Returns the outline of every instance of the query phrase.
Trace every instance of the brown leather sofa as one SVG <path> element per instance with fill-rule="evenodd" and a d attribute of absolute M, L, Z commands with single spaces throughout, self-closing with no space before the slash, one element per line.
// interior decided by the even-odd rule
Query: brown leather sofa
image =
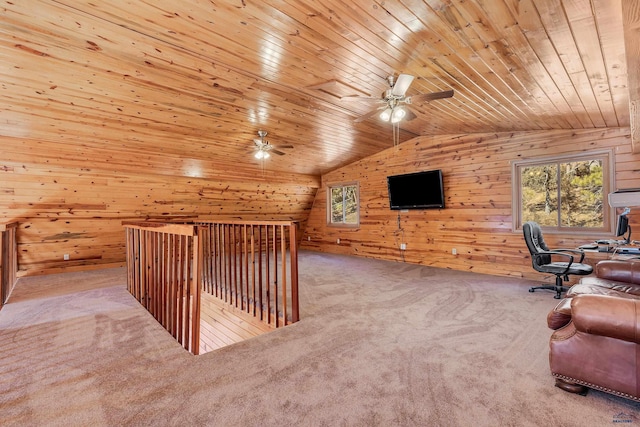
<path fill-rule="evenodd" d="M 571 392 L 586 392 L 587 388 L 596 389 L 634 400 L 640 401 L 640 287 L 640 260 L 606 260 L 598 263 L 595 270 L 596 276 L 586 277 L 570 288 L 565 297 L 547 317 L 549 327 L 555 330 L 550 339 L 550 368 L 558 387 Z"/>

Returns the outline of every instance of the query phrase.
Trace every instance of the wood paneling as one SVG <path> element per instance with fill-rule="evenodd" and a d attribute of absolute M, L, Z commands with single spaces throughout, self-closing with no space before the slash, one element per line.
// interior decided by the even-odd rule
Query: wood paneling
<path fill-rule="evenodd" d="M 511 190 L 511 160 L 607 149 L 614 150 L 616 169 L 616 188 L 640 188 L 640 172 L 637 167 L 640 156 L 631 152 L 629 129 L 612 128 L 597 130 L 569 131 L 550 131 L 420 137 L 323 176 L 323 185 L 318 192 L 301 248 L 337 253 L 351 254 L 484 273 L 541 279 L 540 275 L 531 268 L 529 255 L 520 232 L 512 232 Z M 446 208 L 440 210 L 390 211 L 385 178 L 389 175 L 441 168 L 443 172 Z M 360 227 L 356 230 L 326 226 L 326 182 L 360 181 Z M 575 247 L 602 237 L 597 235 L 574 236 L 565 234 L 551 234 L 544 237 L 552 247 Z M 640 213 L 633 209 L 630 215 L 631 225 L 640 223 Z M 399 251 L 400 242 L 407 243 L 407 251 Z M 452 248 L 457 248 L 457 255 L 452 254 Z"/>
<path fill-rule="evenodd" d="M 629 75 L 629 88 L 630 126 L 631 130 L 632 144 L 635 153 L 640 153 L 640 5 L 637 1 L 631 0 L 622 0 L 623 23 L 625 39 L 625 49 Z"/>
<path fill-rule="evenodd" d="M 502 167 L 507 158 L 518 157 L 517 144 L 501 133 L 573 129 L 583 136 L 585 130 L 601 129 L 608 135 L 629 124 L 629 87 L 638 87 L 636 71 L 628 85 L 622 5 L 632 6 L 632 0 L 471 0 L 309 1 L 305 0 L 212 2 L 202 0 L 119 2 L 26 0 L 5 2 L 0 13 L 0 220 L 18 220 L 21 275 L 123 264 L 122 220 L 154 218 L 206 219 L 210 217 L 295 220 L 304 225 L 322 175 L 361 159 L 377 159 L 386 164 L 391 152 L 403 156 L 414 143 L 420 146 L 418 165 L 392 164 L 397 170 L 469 161 L 481 181 L 461 170 L 451 175 L 451 195 L 464 215 L 433 220 L 421 241 L 428 242 L 430 255 L 458 240 L 453 232 L 442 242 L 434 232 L 454 225 L 456 230 L 472 229 L 471 241 L 482 241 L 490 228 L 508 229 L 508 193 L 494 193 L 509 177 Z M 407 95 L 454 89 L 455 97 L 412 106 L 419 117 L 400 124 L 399 139 L 411 143 L 394 149 L 391 127 L 372 118 L 356 124 L 354 120 L 378 105 L 372 100 L 348 100 L 343 97 L 366 96 L 377 98 L 387 87 L 386 76 L 402 72 L 417 76 Z M 393 241 L 394 220 L 384 208 L 383 188 L 372 186 L 362 224 L 371 231 L 361 243 L 352 242 L 354 252 L 399 257 L 392 244 L 379 241 Z M 272 145 L 294 145 L 286 154 L 260 162 L 251 156 L 258 130 L 265 130 Z M 560 141 L 546 143 L 524 139 L 530 153 L 571 149 Z M 620 181 L 636 182 L 632 160 L 619 163 Z M 635 31 L 636 14 L 627 16 L 627 30 Z M 401 217 L 414 228 L 414 213 Z M 497 254 L 477 255 L 477 248 L 472 255 L 486 261 Z M 637 50 L 627 49 L 627 56 L 637 62 Z M 333 232 L 313 231 L 323 239 Z M 410 250 L 404 256 L 425 260 Z M 323 208 L 323 197 L 318 197 L 317 210 Z M 438 137 L 462 133 L 476 136 Z M 463 256 L 447 260 L 455 265 Z"/>
<path fill-rule="evenodd" d="M 183 159 L 164 173 L 198 177 L 198 163 L 203 162 L 260 173 L 262 165 L 250 156 L 257 130 L 268 130 L 268 140 L 275 145 L 294 145 L 285 156 L 274 156 L 263 164 L 268 171 L 319 175 L 391 147 L 391 127 L 372 118 L 356 124 L 353 120 L 377 106 L 372 100 L 346 101 L 344 96 L 367 95 L 377 98 L 387 87 L 386 76 L 405 72 L 417 76 L 408 95 L 453 89 L 455 97 L 413 106 L 419 118 L 401 124 L 400 139 L 404 141 L 419 135 L 560 129 L 588 129 L 629 125 L 629 99 L 621 0 L 472 0 L 310 1 L 306 0 L 209 2 L 200 0 L 137 2 L 104 2 L 52 0 L 6 1 L 0 13 L 0 112 L 0 142 L 2 146 L 23 143 L 32 149 L 31 155 L 47 158 L 72 151 L 85 153 L 99 161 L 121 162 L 121 152 L 134 153 L 143 166 L 159 165 L 163 156 Z M 45 142 L 56 142 L 54 151 L 38 148 Z M 637 62 L 637 48 L 626 51 Z"/>
<path fill-rule="evenodd" d="M 239 166 L 222 169 L 219 165 L 202 161 L 198 166 L 202 178 L 180 176 L 176 171 L 185 163 L 185 159 L 158 156 L 144 157 L 129 152 L 109 153 L 63 150 L 55 143 L 21 141 L 16 144 L 6 146 L 0 164 L 0 217 L 20 221 L 18 233 L 20 275 L 36 274 L 124 265 L 124 232 L 121 224 L 123 220 L 158 219 L 202 220 L 216 218 L 294 220 L 304 226 L 319 184 L 317 177 L 292 173 L 282 174 L 247 170 Z M 42 151 L 42 156 L 32 156 L 33 146 Z M 69 261 L 63 260 L 64 254 L 69 254 Z"/>

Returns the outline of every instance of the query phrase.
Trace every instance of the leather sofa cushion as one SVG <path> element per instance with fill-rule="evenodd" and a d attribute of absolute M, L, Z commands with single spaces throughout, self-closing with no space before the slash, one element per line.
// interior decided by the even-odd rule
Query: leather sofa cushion
<path fill-rule="evenodd" d="M 577 331 L 583 332 L 588 334 L 614 338 L 640 344 L 640 300 L 621 299 L 605 295 L 581 295 L 572 299 L 571 306 L 573 317 L 573 323 Z"/>
<path fill-rule="evenodd" d="M 640 260 L 603 260 L 596 264 L 595 272 L 597 277 L 600 278 L 621 282 L 640 284 Z"/>
<path fill-rule="evenodd" d="M 640 299 L 640 285 L 622 282 L 618 282 L 597 277 L 587 277 L 582 279 L 579 283 L 571 287 L 566 293 L 566 297 L 571 297 L 584 294 L 593 294 L 617 296 L 623 298 Z"/>
<path fill-rule="evenodd" d="M 567 292 L 564 299 L 559 302 L 553 310 L 551 310 L 547 316 L 547 324 L 550 329 L 556 330 L 568 324 L 572 320 L 571 302 L 572 298 L 581 295 L 599 295 L 612 296 L 625 299 L 636 299 L 640 300 L 640 285 L 622 282 L 618 282 L 597 277 L 586 277 L 581 279 L 580 283 L 573 285 Z"/>

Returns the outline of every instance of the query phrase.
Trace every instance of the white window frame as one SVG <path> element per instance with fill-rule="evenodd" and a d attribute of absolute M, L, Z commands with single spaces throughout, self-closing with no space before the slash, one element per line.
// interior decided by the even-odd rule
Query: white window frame
<path fill-rule="evenodd" d="M 522 159 L 511 162 L 512 170 L 512 228 L 514 232 L 521 232 L 523 223 L 521 215 L 522 211 L 521 182 L 521 168 L 529 166 L 564 163 L 576 161 L 581 161 L 598 159 L 602 159 L 603 163 L 603 208 L 604 226 L 600 228 L 570 227 L 542 227 L 545 232 L 569 234 L 595 234 L 610 235 L 614 230 L 614 222 L 615 220 L 614 209 L 609 206 L 608 201 L 608 193 L 612 192 L 615 185 L 615 163 L 614 152 L 611 150 L 599 150 L 572 154 L 539 158 Z"/>
<path fill-rule="evenodd" d="M 349 182 L 332 183 L 327 185 L 326 202 L 327 205 L 326 214 L 327 225 L 332 227 L 353 228 L 358 228 L 360 224 L 360 205 L 359 182 L 353 181 Z M 348 223 L 344 222 L 345 216 L 343 215 L 343 222 L 333 222 L 332 211 L 332 200 L 331 198 L 332 190 L 336 188 L 342 188 L 344 192 L 344 187 L 356 187 L 357 208 L 356 215 L 356 223 Z M 343 205 L 343 212 L 345 211 Z"/>

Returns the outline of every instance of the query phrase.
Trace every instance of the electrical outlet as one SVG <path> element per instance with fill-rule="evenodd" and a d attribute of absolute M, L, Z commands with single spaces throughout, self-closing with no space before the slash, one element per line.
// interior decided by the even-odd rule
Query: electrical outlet
<path fill-rule="evenodd" d="M 401 243 L 400 246 L 400 250 L 406 250 L 407 246 L 406 243 Z"/>
<path fill-rule="evenodd" d="M 63 256 L 63 260 L 68 261 L 70 258 L 69 254 L 64 254 Z"/>
<path fill-rule="evenodd" d="M 451 251 L 452 255 L 457 255 L 457 249 L 455 248 L 454 247 Z"/>
<path fill-rule="evenodd" d="M 309 235 L 307 238 L 308 241 L 311 241 L 311 237 Z"/>
<path fill-rule="evenodd" d="M 340 244 L 340 240 L 339 237 L 337 240 L 337 244 Z"/>

